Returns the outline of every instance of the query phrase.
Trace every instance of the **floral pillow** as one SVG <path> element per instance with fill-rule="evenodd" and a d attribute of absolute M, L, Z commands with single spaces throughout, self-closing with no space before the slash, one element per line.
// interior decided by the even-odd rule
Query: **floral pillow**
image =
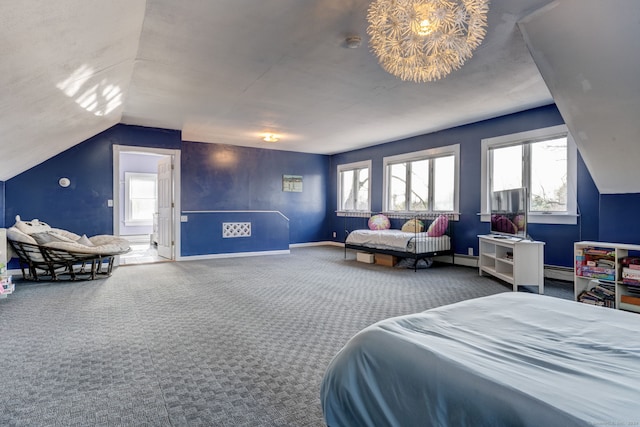
<path fill-rule="evenodd" d="M 374 230 L 383 230 L 388 229 L 392 226 L 388 217 L 382 214 L 378 214 L 373 216 L 369 219 L 368 224 L 369 229 Z"/>
<path fill-rule="evenodd" d="M 432 237 L 439 237 L 445 234 L 448 226 L 448 217 L 444 215 L 441 215 L 433 221 L 429 227 L 427 231 L 427 236 Z"/>

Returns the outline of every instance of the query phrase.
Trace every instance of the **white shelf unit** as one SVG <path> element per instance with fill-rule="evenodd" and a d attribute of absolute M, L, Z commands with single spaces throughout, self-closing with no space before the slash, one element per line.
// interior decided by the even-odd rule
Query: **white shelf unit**
<path fill-rule="evenodd" d="M 640 313 L 640 305 L 630 304 L 621 301 L 622 295 L 637 296 L 637 293 L 630 292 L 630 288 L 639 288 L 636 286 L 624 284 L 622 280 L 622 268 L 621 259 L 628 256 L 640 256 L 640 245 L 590 241 L 581 241 L 574 244 L 574 297 L 576 301 L 582 292 L 589 290 L 593 287 L 592 280 L 597 279 L 605 283 L 609 283 L 614 285 L 615 293 L 615 308 Z M 577 257 L 584 253 L 588 248 L 607 250 L 613 254 L 614 268 L 614 274 L 612 279 L 592 277 L 587 277 L 580 274 L 577 268 L 579 260 Z"/>
<path fill-rule="evenodd" d="M 537 286 L 539 294 L 544 294 L 544 242 L 507 237 L 503 238 L 495 235 L 479 235 L 479 275 L 487 274 L 513 285 L 513 291 L 517 291 L 519 286 Z"/>
<path fill-rule="evenodd" d="M 12 278 L 7 272 L 6 266 L 7 260 L 6 254 L 8 251 L 6 237 L 6 229 L 2 228 L 0 230 L 0 299 L 7 298 L 7 296 L 13 292 L 15 288 L 15 284 L 12 282 Z"/>

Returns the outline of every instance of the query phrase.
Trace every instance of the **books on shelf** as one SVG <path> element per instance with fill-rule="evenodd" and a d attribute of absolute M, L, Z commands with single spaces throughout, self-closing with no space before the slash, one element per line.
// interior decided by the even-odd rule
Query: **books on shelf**
<path fill-rule="evenodd" d="M 640 245 L 617 243 L 589 242 L 576 242 L 574 246 L 574 258 L 575 272 L 574 293 L 576 300 L 590 304 L 640 313 Z"/>
<path fill-rule="evenodd" d="M 622 270 L 622 279 L 627 278 L 636 280 L 640 280 L 640 270 L 633 269 L 628 267 L 623 267 Z"/>
<path fill-rule="evenodd" d="M 587 248 L 576 249 L 574 254 L 575 258 L 575 269 L 576 275 L 584 277 L 615 281 L 615 251 L 606 248 L 586 247 Z"/>
<path fill-rule="evenodd" d="M 622 266 L 627 267 L 634 269 L 640 270 L 640 257 L 636 256 L 627 256 L 622 258 L 621 257 L 620 262 Z"/>
<path fill-rule="evenodd" d="M 628 295 L 621 295 L 621 302 L 623 302 L 627 304 L 631 304 L 636 305 L 640 308 L 640 297 L 636 296 Z"/>
<path fill-rule="evenodd" d="M 599 280 L 591 280 L 590 282 L 591 288 L 582 292 L 578 297 L 578 301 L 589 304 L 612 308 L 615 308 L 615 289 L 613 284 L 600 282 Z"/>
<path fill-rule="evenodd" d="M 585 265 L 575 272 L 579 276 L 614 281 L 615 279 L 615 268 L 595 267 L 590 267 Z"/>

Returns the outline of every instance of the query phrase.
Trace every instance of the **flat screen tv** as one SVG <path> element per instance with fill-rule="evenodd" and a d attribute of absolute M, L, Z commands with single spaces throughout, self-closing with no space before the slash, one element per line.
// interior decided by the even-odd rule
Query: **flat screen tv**
<path fill-rule="evenodd" d="M 525 188 L 518 188 L 492 192 L 490 212 L 491 210 L 490 232 L 497 235 L 518 237 L 523 239 L 527 239 L 527 192 Z"/>

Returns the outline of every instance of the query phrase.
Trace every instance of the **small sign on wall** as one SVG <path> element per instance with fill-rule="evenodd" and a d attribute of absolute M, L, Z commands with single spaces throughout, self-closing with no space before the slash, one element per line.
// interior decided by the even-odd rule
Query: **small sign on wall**
<path fill-rule="evenodd" d="M 303 177 L 295 175 L 283 175 L 282 182 L 282 191 L 289 192 L 302 192 L 303 184 Z"/>

